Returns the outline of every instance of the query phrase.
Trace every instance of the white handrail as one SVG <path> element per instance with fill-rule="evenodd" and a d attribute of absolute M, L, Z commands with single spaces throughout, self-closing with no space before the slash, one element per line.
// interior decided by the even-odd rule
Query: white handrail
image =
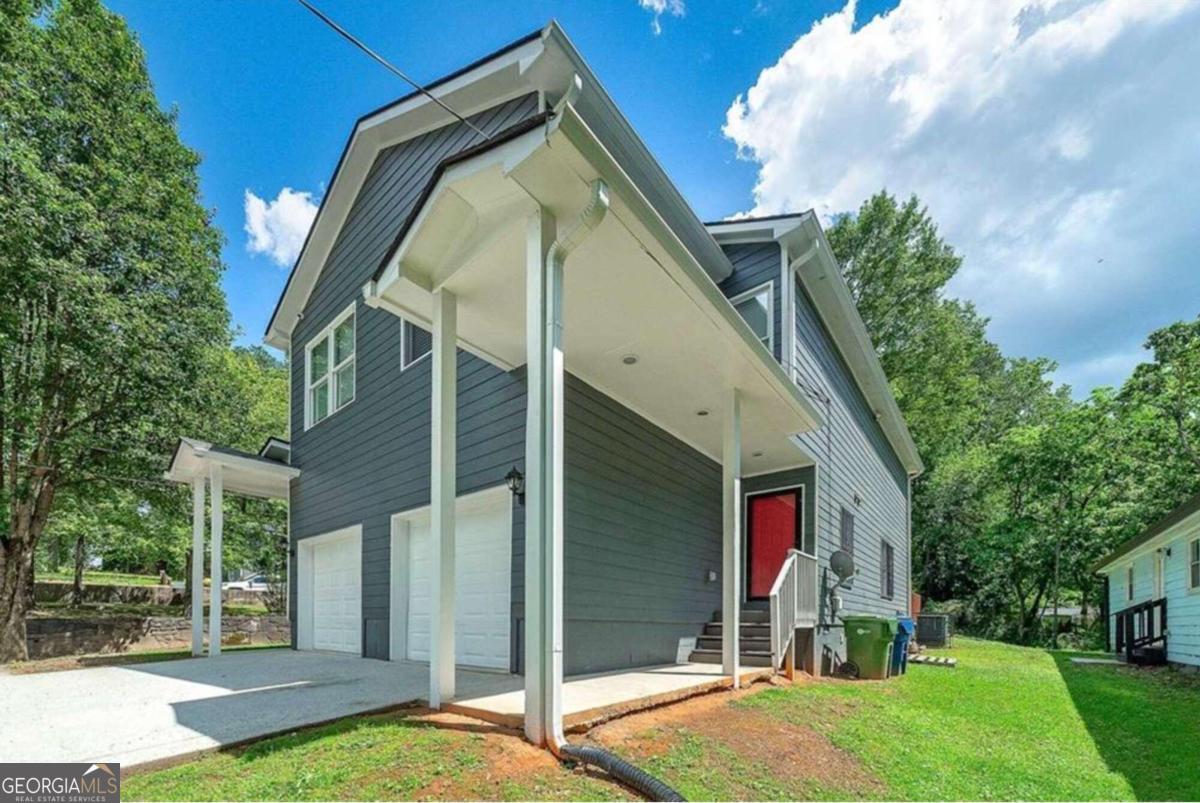
<path fill-rule="evenodd" d="M 817 603 L 817 558 L 792 549 L 782 565 L 769 594 L 770 618 L 770 642 L 773 667 L 779 668 L 786 657 L 797 627 L 815 624 Z"/>

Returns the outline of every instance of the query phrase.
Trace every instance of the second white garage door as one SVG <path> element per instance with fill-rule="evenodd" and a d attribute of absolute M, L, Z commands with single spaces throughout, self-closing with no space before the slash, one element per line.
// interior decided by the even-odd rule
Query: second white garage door
<path fill-rule="evenodd" d="M 512 541 L 511 496 L 506 487 L 459 498 L 456 510 L 456 629 L 455 642 L 456 662 L 461 665 L 509 670 L 510 651 L 511 545 Z M 429 661 L 430 637 L 430 572 L 431 562 L 428 512 L 424 512 L 408 519 L 408 586 L 407 657 L 412 660 Z"/>

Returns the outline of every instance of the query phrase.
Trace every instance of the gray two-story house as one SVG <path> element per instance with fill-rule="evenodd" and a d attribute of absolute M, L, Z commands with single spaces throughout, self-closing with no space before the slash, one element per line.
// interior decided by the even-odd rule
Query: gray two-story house
<path fill-rule="evenodd" d="M 430 703 L 453 699 L 455 666 L 524 675 L 526 731 L 537 742 L 557 739 L 562 675 L 677 662 L 716 662 L 736 677 L 740 664 L 779 665 L 787 654 L 816 671 L 842 655 L 841 629 L 827 611 L 828 557 L 836 548 L 851 552 L 859 573 L 841 594 L 845 610 L 893 615 L 908 611 L 910 592 L 910 482 L 923 468 L 834 257 L 812 212 L 703 224 L 695 215 L 559 27 L 554 23 L 429 86 L 441 104 L 415 92 L 357 121 L 267 332 L 266 341 L 288 352 L 291 368 L 291 605 L 295 647 L 430 664 Z"/>

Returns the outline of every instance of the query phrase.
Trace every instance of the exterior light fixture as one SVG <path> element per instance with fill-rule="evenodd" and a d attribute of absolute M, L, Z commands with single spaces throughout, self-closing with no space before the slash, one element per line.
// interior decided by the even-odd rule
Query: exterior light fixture
<path fill-rule="evenodd" d="M 696 412 L 696 416 L 704 417 L 709 415 L 709 410 L 705 409 L 701 409 Z"/>
<path fill-rule="evenodd" d="M 519 503 L 523 505 L 525 500 L 524 485 L 524 477 L 518 468 L 514 465 L 505 476 L 507 487 Z"/>
<path fill-rule="evenodd" d="M 630 353 L 623 356 L 621 361 L 624 365 L 631 366 L 636 364 L 639 360 L 638 355 Z"/>
<path fill-rule="evenodd" d="M 762 457 L 765 453 L 761 450 L 757 450 L 752 453 L 752 457 L 757 457 L 755 458 Z"/>

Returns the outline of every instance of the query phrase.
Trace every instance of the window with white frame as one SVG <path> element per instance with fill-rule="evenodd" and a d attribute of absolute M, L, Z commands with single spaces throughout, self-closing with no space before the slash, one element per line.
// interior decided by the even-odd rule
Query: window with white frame
<path fill-rule="evenodd" d="M 1126 589 L 1127 601 L 1132 601 L 1134 598 L 1134 567 L 1131 563 L 1127 568 L 1126 573 Z"/>
<path fill-rule="evenodd" d="M 773 354 L 773 283 L 769 282 L 732 298 L 731 303 L 767 348 Z"/>
<path fill-rule="evenodd" d="M 401 370 L 407 369 L 431 353 L 432 343 L 432 336 L 430 332 L 403 319 L 402 324 L 401 357 Z"/>
<path fill-rule="evenodd" d="M 354 400 L 356 388 L 355 362 L 356 340 L 356 327 L 355 304 L 351 305 L 320 333 L 310 340 L 306 348 L 306 428 L 316 424 L 344 407 Z"/>
<path fill-rule="evenodd" d="M 1189 579 L 1189 590 L 1200 590 L 1200 538 L 1192 540 L 1189 544 L 1188 551 Z"/>

